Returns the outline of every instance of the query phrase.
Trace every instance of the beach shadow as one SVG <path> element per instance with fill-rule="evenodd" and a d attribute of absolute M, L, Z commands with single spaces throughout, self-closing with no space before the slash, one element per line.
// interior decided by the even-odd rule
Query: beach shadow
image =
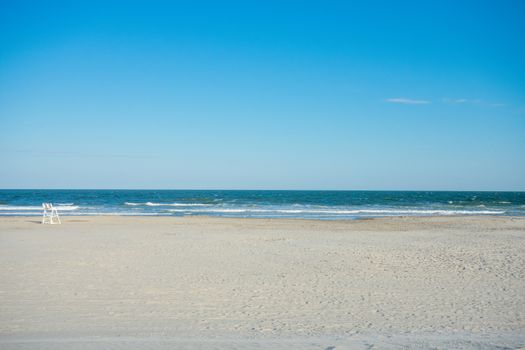
<path fill-rule="evenodd" d="M 41 224 L 43 223 L 39 220 L 29 220 L 27 221 L 35 224 Z"/>

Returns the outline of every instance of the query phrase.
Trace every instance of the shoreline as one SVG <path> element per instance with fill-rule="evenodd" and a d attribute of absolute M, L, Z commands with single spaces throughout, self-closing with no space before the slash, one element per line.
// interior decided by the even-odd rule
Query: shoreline
<path fill-rule="evenodd" d="M 418 219 L 459 218 L 469 219 L 498 218 L 518 220 L 522 219 L 525 220 L 525 216 L 519 215 L 485 214 L 469 214 L 433 215 L 408 215 L 380 216 L 368 217 L 364 216 L 352 218 L 332 218 L 328 219 L 322 218 L 279 217 L 246 217 L 226 216 L 204 215 L 165 215 L 154 213 L 128 214 L 71 214 L 73 215 L 59 213 L 60 218 L 72 219 L 85 218 L 161 218 L 184 219 L 221 219 L 244 220 L 290 220 L 301 221 L 340 222 L 338 221 L 351 222 L 358 220 L 375 220 Z M 43 214 L 15 215 L 6 215 L 0 215 L 0 221 L 4 218 L 41 218 Z"/>

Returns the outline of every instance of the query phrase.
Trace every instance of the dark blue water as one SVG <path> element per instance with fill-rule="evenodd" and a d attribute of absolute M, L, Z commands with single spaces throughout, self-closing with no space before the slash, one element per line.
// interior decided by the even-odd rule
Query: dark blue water
<path fill-rule="evenodd" d="M 313 219 L 350 219 L 366 217 L 400 216 L 451 215 L 525 215 L 525 192 L 436 192 L 414 191 L 250 191 L 216 190 L 0 190 L 0 215 L 40 215 L 42 202 L 50 202 L 57 206 L 61 215 L 145 215 L 178 216 L 199 215 L 233 217 L 308 218 Z"/>

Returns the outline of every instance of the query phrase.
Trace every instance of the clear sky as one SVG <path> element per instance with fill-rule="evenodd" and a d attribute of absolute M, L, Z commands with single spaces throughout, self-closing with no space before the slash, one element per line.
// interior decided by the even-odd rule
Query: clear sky
<path fill-rule="evenodd" d="M 521 1 L 237 1 L 17 1 L 1 0 L 0 5 L 0 188 L 71 188 L 332 189 L 525 190 L 525 2 Z"/>

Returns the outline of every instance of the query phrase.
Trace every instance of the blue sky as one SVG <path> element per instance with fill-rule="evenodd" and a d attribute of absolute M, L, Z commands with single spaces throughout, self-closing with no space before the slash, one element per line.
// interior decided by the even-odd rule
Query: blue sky
<path fill-rule="evenodd" d="M 340 189 L 525 190 L 525 3 L 520 1 L 344 1 L 178 2 L 142 1 L 4 1 L 0 5 L 0 188 L 109 188 Z"/>

